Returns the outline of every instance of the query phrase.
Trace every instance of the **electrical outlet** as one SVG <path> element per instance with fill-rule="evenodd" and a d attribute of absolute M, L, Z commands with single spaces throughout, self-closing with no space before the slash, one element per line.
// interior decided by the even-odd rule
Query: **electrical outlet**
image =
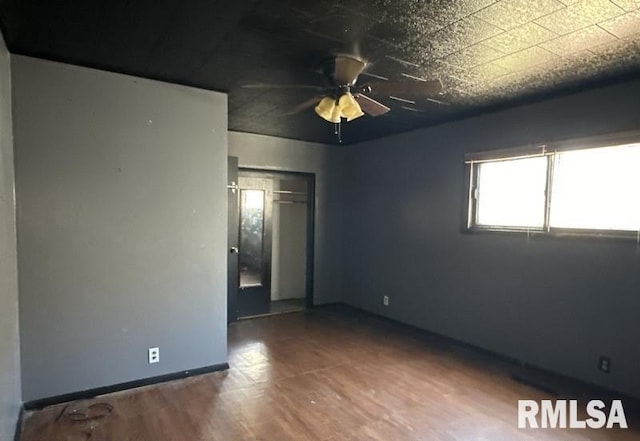
<path fill-rule="evenodd" d="M 599 370 L 605 373 L 610 373 L 611 365 L 611 361 L 610 357 L 606 356 L 601 356 L 599 359 Z"/>
<path fill-rule="evenodd" d="M 158 346 L 153 348 L 149 348 L 148 351 L 148 360 L 149 364 L 158 363 L 159 363 L 159 350 Z"/>
<path fill-rule="evenodd" d="M 383 296 L 383 305 L 385 306 L 389 306 L 389 297 L 387 296 Z"/>

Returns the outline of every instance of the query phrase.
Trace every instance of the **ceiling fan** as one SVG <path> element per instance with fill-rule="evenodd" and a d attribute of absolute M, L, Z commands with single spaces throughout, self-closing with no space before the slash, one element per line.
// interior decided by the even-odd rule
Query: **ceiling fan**
<path fill-rule="evenodd" d="M 367 95 L 382 96 L 406 102 L 406 98 L 429 98 L 439 95 L 442 91 L 442 85 L 439 80 L 425 80 L 407 75 L 407 80 L 399 81 L 392 81 L 376 76 L 379 80 L 358 84 L 358 78 L 367 65 L 366 61 L 356 56 L 340 54 L 335 56 L 323 71 L 328 86 L 257 84 L 244 85 L 245 88 L 277 88 L 281 89 L 290 88 L 313 89 L 319 91 L 317 95 L 303 102 L 286 114 L 295 114 L 314 106 L 316 114 L 327 121 L 338 125 L 343 121 L 352 121 L 366 114 L 375 117 L 389 112 L 390 108 Z"/>

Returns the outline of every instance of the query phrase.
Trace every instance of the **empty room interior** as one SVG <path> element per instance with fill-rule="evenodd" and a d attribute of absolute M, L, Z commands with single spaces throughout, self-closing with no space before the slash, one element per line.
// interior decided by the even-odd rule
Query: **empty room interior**
<path fill-rule="evenodd" d="M 113 0 L 108 2 L 0 0 L 0 441 L 499 441 L 640 441 L 640 0 L 319 0 L 177 1 Z"/>

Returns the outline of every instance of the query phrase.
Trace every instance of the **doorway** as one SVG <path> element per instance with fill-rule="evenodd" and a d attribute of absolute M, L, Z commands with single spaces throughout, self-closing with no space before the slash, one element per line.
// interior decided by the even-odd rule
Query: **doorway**
<path fill-rule="evenodd" d="M 246 169 L 238 169 L 237 176 L 236 193 L 230 193 L 229 215 L 230 223 L 230 262 L 236 259 L 237 265 L 229 265 L 229 322 L 239 319 L 304 310 L 313 305 L 313 261 L 314 175 L 310 174 Z M 231 219 L 237 219 L 236 225 L 231 224 Z"/>

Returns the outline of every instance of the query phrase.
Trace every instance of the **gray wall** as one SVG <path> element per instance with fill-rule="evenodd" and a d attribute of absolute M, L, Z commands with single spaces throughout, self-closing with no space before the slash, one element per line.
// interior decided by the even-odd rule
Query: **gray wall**
<path fill-rule="evenodd" d="M 0 441 L 7 441 L 12 439 L 21 402 L 20 385 L 18 315 L 18 282 L 17 273 L 15 208 L 12 121 L 10 57 L 0 34 Z"/>
<path fill-rule="evenodd" d="M 342 300 L 342 250 L 341 246 L 343 229 L 342 208 L 344 147 L 319 144 L 246 133 L 229 132 L 229 155 L 239 157 L 239 167 L 315 173 L 316 185 L 315 203 L 314 296 L 315 304 L 337 302 Z M 332 130 L 331 126 L 327 124 L 327 130 Z"/>
<path fill-rule="evenodd" d="M 564 374 L 640 397 L 640 319 L 640 247 L 635 241 L 594 239 L 530 238 L 520 234 L 461 234 L 465 195 L 463 153 L 524 145 L 531 142 L 584 136 L 638 128 L 640 121 L 640 81 L 605 88 L 349 147 L 347 163 L 351 173 L 345 218 L 346 238 L 343 251 L 345 267 L 345 300 L 350 304 L 498 352 Z M 612 372 L 608 376 L 597 371 L 599 354 L 612 356 Z M 390 307 L 382 307 L 382 295 L 390 295 Z"/>
<path fill-rule="evenodd" d="M 14 117 L 18 211 L 18 239 L 23 396 L 25 401 L 226 362 L 226 182 L 227 126 L 226 95 L 78 67 L 18 56 L 13 57 Z M 160 364 L 147 364 L 147 348 L 160 347 Z"/>

